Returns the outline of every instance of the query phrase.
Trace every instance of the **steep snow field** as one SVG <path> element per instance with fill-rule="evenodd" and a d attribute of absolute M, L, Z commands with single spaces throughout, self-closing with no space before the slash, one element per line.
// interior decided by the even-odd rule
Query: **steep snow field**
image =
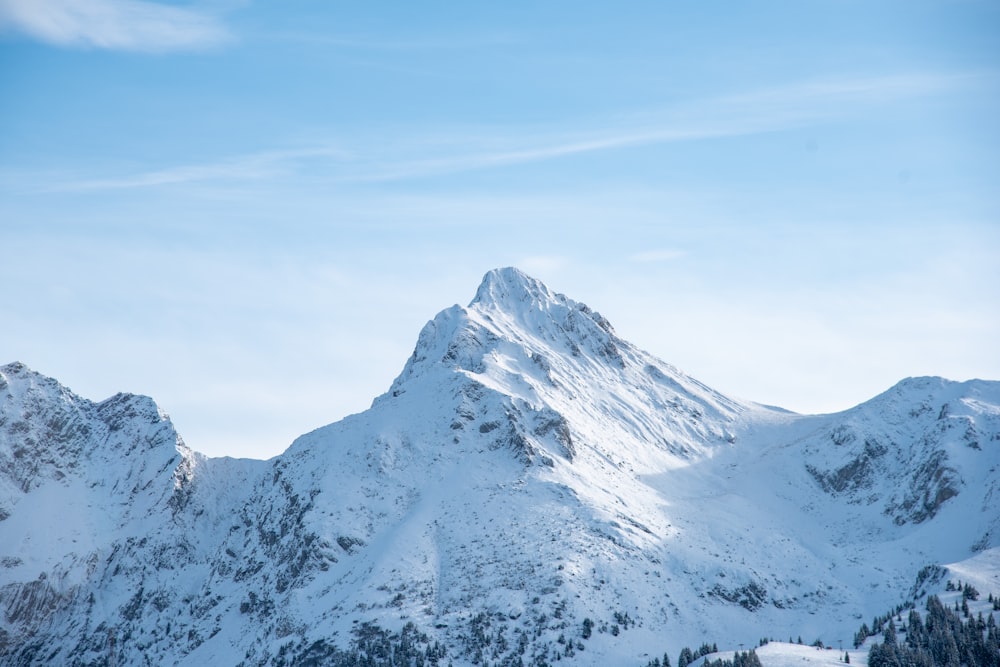
<path fill-rule="evenodd" d="M 104 664 L 112 653 L 120 664 L 299 664 L 377 632 L 402 634 L 408 622 L 444 649 L 444 664 L 528 664 L 643 665 L 650 658 L 708 641 L 730 648 L 794 636 L 848 647 L 861 622 L 942 587 L 947 577 L 973 581 L 982 593 L 1000 593 L 1000 382 L 910 378 L 854 409 L 834 415 L 804 416 L 724 396 L 618 338 L 604 317 L 514 269 L 490 271 L 469 306 L 445 309 L 424 327 L 399 377 L 369 410 L 304 435 L 272 461 L 208 459 L 186 448 L 165 415 L 147 398 L 122 395 L 94 404 L 16 363 L 0 368 L 0 663 Z M 844 653 L 773 643 L 758 650 L 764 665 L 827 664 Z"/>

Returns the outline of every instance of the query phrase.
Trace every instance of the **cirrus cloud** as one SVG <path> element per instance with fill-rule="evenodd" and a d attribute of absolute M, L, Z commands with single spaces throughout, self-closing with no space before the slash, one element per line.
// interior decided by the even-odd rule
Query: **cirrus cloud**
<path fill-rule="evenodd" d="M 217 18 L 194 9 L 169 6 L 143 0 L 0 0 L 0 29 L 22 33 L 42 42 L 62 47 L 76 47 L 145 52 L 196 50 L 219 45 L 231 39 L 231 34 Z"/>

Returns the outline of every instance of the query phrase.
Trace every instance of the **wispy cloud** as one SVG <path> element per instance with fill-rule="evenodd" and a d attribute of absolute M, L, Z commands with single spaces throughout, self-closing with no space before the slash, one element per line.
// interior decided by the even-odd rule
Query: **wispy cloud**
<path fill-rule="evenodd" d="M 0 0 L 0 28 L 20 32 L 38 40 L 61 47 L 83 47 L 142 52 L 158 52 L 201 49 L 218 45 L 230 40 L 232 35 L 219 20 L 209 14 L 192 9 L 170 6 L 144 0 Z"/>
<path fill-rule="evenodd" d="M 501 33 L 452 34 L 433 36 L 388 38 L 362 34 L 336 34 L 295 31 L 270 31 L 260 36 L 261 39 L 273 40 L 298 44 L 309 44 L 327 47 L 366 51 L 443 51 L 477 49 L 487 46 L 505 47 L 518 43 L 520 39 L 511 34 Z"/>
<path fill-rule="evenodd" d="M 350 181 L 395 181 L 511 165 L 538 162 L 591 153 L 644 146 L 749 135 L 785 130 L 870 112 L 879 104 L 944 92 L 992 74 L 917 74 L 802 83 L 686 102 L 671 108 L 634 114 L 589 127 L 583 126 L 571 133 L 563 129 L 537 132 L 509 131 L 506 137 L 492 137 L 479 144 L 487 147 L 478 150 L 475 136 L 463 142 L 466 150 L 458 152 L 429 151 L 412 159 L 400 150 L 395 159 L 360 166 L 344 178 Z"/>
<path fill-rule="evenodd" d="M 339 148 L 321 146 L 301 149 L 264 151 L 207 163 L 180 166 L 142 172 L 130 175 L 112 178 L 67 180 L 43 187 L 39 191 L 76 192 L 122 190 L 203 182 L 262 180 L 290 173 L 306 160 L 335 158 L 343 160 L 349 155 Z"/>
<path fill-rule="evenodd" d="M 355 139 L 347 150 L 325 146 L 254 153 L 208 163 L 164 168 L 121 177 L 62 182 L 47 189 L 62 191 L 92 191 L 150 187 L 197 182 L 254 180 L 301 173 L 309 160 L 311 177 L 330 183 L 380 183 L 410 180 L 463 172 L 546 161 L 619 149 L 775 132 L 872 112 L 880 104 L 947 92 L 989 74 L 934 74 L 881 77 L 803 83 L 687 102 L 668 109 L 632 114 L 603 123 L 577 124 L 576 130 L 509 127 L 484 131 L 442 133 L 437 141 L 419 132 L 387 139 Z"/>

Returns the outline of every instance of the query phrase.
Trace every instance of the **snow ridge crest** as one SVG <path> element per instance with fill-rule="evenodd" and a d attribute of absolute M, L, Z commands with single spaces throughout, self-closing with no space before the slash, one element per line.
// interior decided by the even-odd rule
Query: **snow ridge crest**
<path fill-rule="evenodd" d="M 566 302 L 566 297 L 554 293 L 543 283 L 513 267 L 504 267 L 491 270 L 484 277 L 469 307 L 479 306 L 483 308 L 493 307 L 509 311 L 532 305 L 538 305 L 548 302 Z"/>
<path fill-rule="evenodd" d="M 375 399 L 373 405 L 406 392 L 406 385 L 426 373 L 463 371 L 479 375 L 488 369 L 487 358 L 500 354 L 499 348 L 505 348 L 503 355 L 509 354 L 535 360 L 535 365 L 546 363 L 545 358 L 575 359 L 594 369 L 604 367 L 614 375 L 626 367 L 623 352 L 629 345 L 617 337 L 611 324 L 601 315 L 587 306 L 552 290 L 540 281 L 512 267 L 494 269 L 486 273 L 473 299 L 466 308 L 456 305 L 439 312 L 421 331 L 413 353 L 387 393 Z M 528 375 L 539 369 L 532 367 Z"/>
<path fill-rule="evenodd" d="M 585 304 L 573 300 L 560 293 L 552 291 L 542 282 L 513 267 L 493 269 L 487 273 L 467 309 L 479 314 L 495 328 L 504 329 L 516 339 L 522 334 L 547 338 L 568 336 L 572 339 L 591 336 L 602 340 L 619 342 L 609 321 Z M 581 341 L 569 340 L 571 346 Z"/>

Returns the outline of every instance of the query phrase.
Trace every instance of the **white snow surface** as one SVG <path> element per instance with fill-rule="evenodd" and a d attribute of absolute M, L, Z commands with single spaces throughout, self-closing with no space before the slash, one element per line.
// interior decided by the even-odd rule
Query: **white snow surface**
<path fill-rule="evenodd" d="M 707 642 L 730 648 L 755 646 L 761 637 L 849 640 L 863 621 L 942 587 L 947 576 L 974 582 L 983 595 L 1000 593 L 1000 382 L 911 378 L 843 414 L 805 416 L 726 397 L 620 339 L 605 318 L 513 268 L 489 271 L 469 306 L 445 309 L 425 326 L 398 379 L 368 410 L 302 436 L 272 461 L 206 458 L 186 448 L 167 417 L 148 398 L 122 395 L 94 404 L 15 362 L 0 371 L 0 664 L 102 664 L 113 653 L 118 664 L 226 665 L 295 664 L 295 653 L 319 640 L 346 648 L 365 621 L 396 632 L 409 622 L 446 647 L 453 665 L 474 664 L 473 626 L 510 644 L 504 651 L 493 641 L 486 655 L 492 663 L 513 655 L 520 634 L 528 638 L 522 661 L 563 659 L 579 665 L 645 665 L 650 658 Z M 758 650 L 765 666 L 800 664 L 804 650 L 819 664 L 838 653 L 774 643 Z M 590 638 L 581 636 L 584 618 L 594 622 Z M 565 657 L 565 640 L 584 646 Z"/>

